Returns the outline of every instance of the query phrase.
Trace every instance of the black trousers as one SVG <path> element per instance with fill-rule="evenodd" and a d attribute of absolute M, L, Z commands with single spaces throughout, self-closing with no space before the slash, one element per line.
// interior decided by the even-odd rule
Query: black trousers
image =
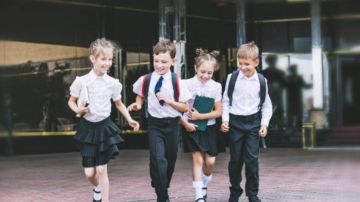
<path fill-rule="evenodd" d="M 229 137 L 230 161 L 228 165 L 228 169 L 231 187 L 230 188 L 231 196 L 237 198 L 243 193 L 243 189 L 239 186 L 242 179 L 241 173 L 244 162 L 245 164 L 245 172 L 246 180 L 245 187 L 246 195 L 249 197 L 258 195 L 259 185 L 259 163 L 258 159 L 259 153 L 259 141 L 260 137 L 258 133 L 261 123 L 261 113 L 257 113 L 252 115 L 246 116 L 239 116 L 230 114 L 230 118 L 229 122 L 230 126 Z"/>
<path fill-rule="evenodd" d="M 150 156 L 150 169 L 151 183 L 155 190 L 159 201 L 164 201 L 168 199 L 168 195 L 167 188 L 169 187 L 170 183 L 175 167 L 175 163 L 177 158 L 178 144 L 178 139 L 180 126 L 179 117 L 173 118 L 155 118 L 150 116 L 148 120 L 148 136 Z"/>

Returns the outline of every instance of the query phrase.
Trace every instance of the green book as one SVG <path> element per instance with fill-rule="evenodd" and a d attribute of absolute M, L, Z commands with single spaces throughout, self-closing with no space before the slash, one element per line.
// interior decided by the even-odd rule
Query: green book
<path fill-rule="evenodd" d="M 201 96 L 196 95 L 193 107 L 194 108 L 200 113 L 208 113 L 212 111 L 213 109 L 215 100 L 212 98 Z M 205 131 L 206 129 L 208 120 L 207 119 L 205 120 L 189 120 L 189 122 L 193 123 L 198 126 L 197 129 L 197 131 Z"/>

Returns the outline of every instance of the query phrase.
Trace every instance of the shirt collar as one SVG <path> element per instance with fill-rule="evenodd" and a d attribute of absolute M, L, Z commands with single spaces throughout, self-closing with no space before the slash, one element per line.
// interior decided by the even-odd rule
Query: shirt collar
<path fill-rule="evenodd" d="M 207 83 L 202 83 L 197 76 L 196 74 L 193 78 L 194 79 L 196 84 L 198 85 L 196 86 L 201 86 L 201 87 L 205 86 L 209 86 L 211 81 L 211 79 L 206 82 Z"/>
<path fill-rule="evenodd" d="M 249 78 L 245 76 L 242 72 L 243 71 L 239 71 L 239 78 L 249 80 L 258 80 L 258 74 L 256 70 L 255 70 L 254 74 Z"/>
<path fill-rule="evenodd" d="M 93 71 L 95 70 L 91 70 L 88 74 L 89 80 L 88 79 L 89 83 L 90 83 L 94 81 L 95 79 L 100 78 L 107 82 L 111 81 L 110 76 L 107 74 L 102 75 L 104 76 L 99 76 Z"/>
<path fill-rule="evenodd" d="M 166 74 L 161 75 L 154 71 L 153 74 L 155 77 L 154 77 L 156 80 L 162 76 L 163 76 L 164 80 L 167 80 L 171 78 L 171 71 L 170 70 L 165 73 Z"/>

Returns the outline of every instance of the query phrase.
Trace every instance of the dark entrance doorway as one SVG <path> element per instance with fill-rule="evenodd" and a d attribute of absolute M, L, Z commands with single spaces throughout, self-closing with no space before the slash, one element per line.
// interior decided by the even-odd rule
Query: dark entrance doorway
<path fill-rule="evenodd" d="M 358 59 L 351 62 L 346 62 L 342 63 L 341 67 L 342 75 L 342 92 L 343 96 L 342 97 L 343 119 L 343 126 L 360 126 L 360 89 L 359 91 L 360 85 L 360 60 Z"/>

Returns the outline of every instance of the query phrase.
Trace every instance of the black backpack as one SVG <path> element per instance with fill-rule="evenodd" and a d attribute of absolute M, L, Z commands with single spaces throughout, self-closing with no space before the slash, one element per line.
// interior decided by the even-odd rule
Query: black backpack
<path fill-rule="evenodd" d="M 176 73 L 172 72 L 171 73 L 172 82 L 174 93 L 174 98 L 176 102 L 178 102 L 180 94 L 180 92 L 179 79 Z M 144 76 L 142 83 L 142 95 L 145 100 L 147 99 L 149 89 L 149 85 L 151 80 L 152 73 L 148 73 L 148 74 Z"/>
<path fill-rule="evenodd" d="M 142 95 L 144 99 L 144 104 L 145 118 L 148 118 L 148 105 L 147 100 L 149 88 L 149 86 L 151 79 L 152 73 L 148 73 L 148 74 L 144 76 L 142 83 Z M 174 97 L 175 101 L 177 102 L 179 101 L 180 91 L 179 78 L 176 73 L 172 72 L 171 71 L 172 85 L 173 85 Z"/>
<path fill-rule="evenodd" d="M 227 94 L 229 98 L 229 105 L 232 106 L 232 102 L 234 89 L 237 79 L 237 78 L 239 74 L 239 70 L 234 70 L 231 75 L 230 82 L 229 80 L 228 90 Z M 258 73 L 257 72 L 258 76 L 260 85 L 260 97 L 259 110 L 261 110 L 266 96 L 266 83 L 265 78 L 262 74 Z"/>

